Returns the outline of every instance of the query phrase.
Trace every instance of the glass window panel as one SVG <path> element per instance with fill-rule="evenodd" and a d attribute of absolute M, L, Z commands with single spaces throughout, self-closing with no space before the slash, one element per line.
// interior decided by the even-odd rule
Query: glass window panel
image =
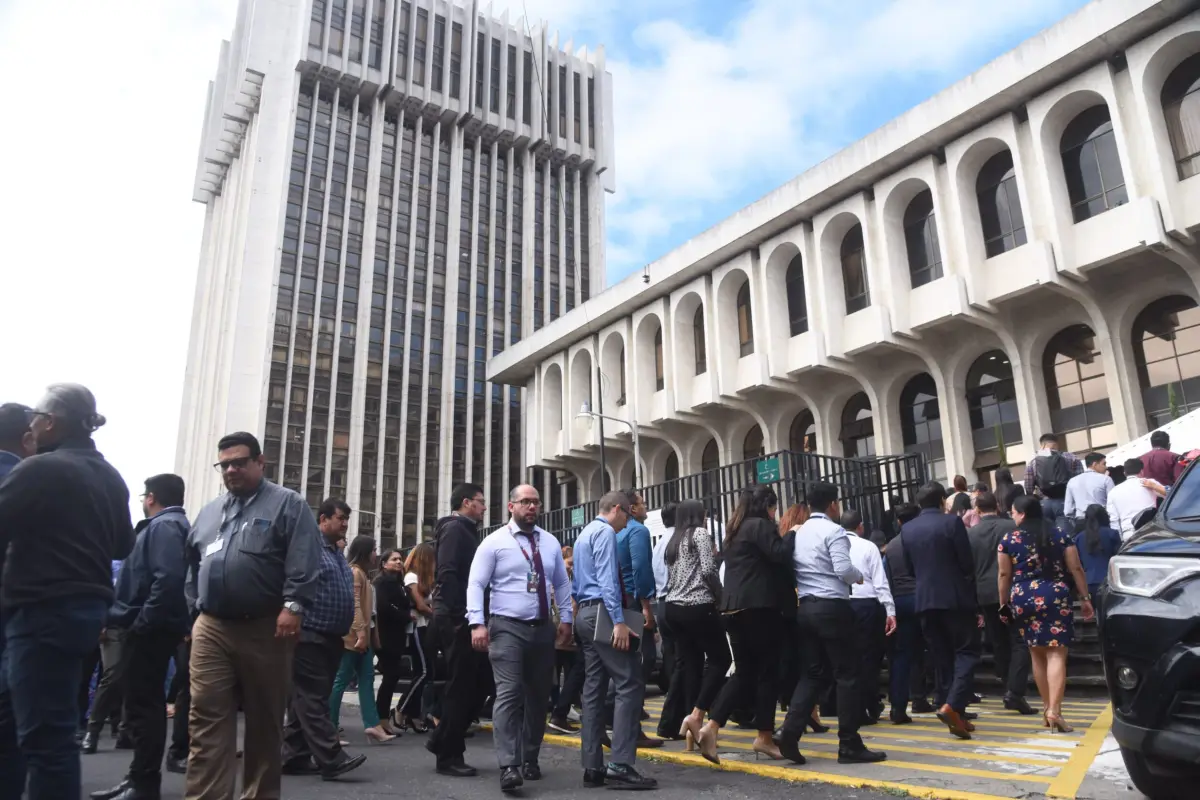
<path fill-rule="evenodd" d="M 1147 361 L 1156 361 L 1172 357 L 1176 351 L 1175 346 L 1172 342 L 1148 333 L 1142 342 L 1144 355 Z M 1200 349 L 1200 329 L 1195 337 L 1197 346 L 1189 349 Z M 1182 331 L 1177 333 L 1176 344 L 1180 340 Z M 1186 348 L 1180 347 L 1180 352 Z"/>
<path fill-rule="evenodd" d="M 1092 450 L 1088 429 L 1074 431 L 1065 433 L 1065 444 L 1068 451 L 1075 452 Z"/>
<path fill-rule="evenodd" d="M 1160 386 L 1180 380 L 1179 364 L 1174 358 L 1164 360 L 1147 364 L 1147 378 L 1150 386 Z"/>
<path fill-rule="evenodd" d="M 1059 407 L 1065 409 L 1075 406 L 1082 405 L 1083 397 L 1079 383 L 1067 386 L 1061 386 L 1058 388 L 1059 402 Z"/>
<path fill-rule="evenodd" d="M 1107 392 L 1105 378 L 1101 377 L 1089 379 L 1082 382 L 1081 387 L 1082 396 L 1085 403 L 1097 402 L 1106 398 Z"/>
<path fill-rule="evenodd" d="M 1175 351 L 1179 353 L 1188 353 L 1200 350 L 1200 327 L 1192 327 L 1177 330 L 1174 345 Z M 1150 358 L 1149 352 L 1146 358 Z"/>
<path fill-rule="evenodd" d="M 1079 381 L 1078 370 L 1074 361 L 1063 362 L 1057 363 L 1054 368 L 1054 372 L 1056 385 L 1061 386 L 1067 385 Z"/>
<path fill-rule="evenodd" d="M 1193 378 L 1200 375 L 1200 353 L 1190 353 L 1192 354 L 1181 355 L 1178 359 L 1178 368 L 1182 378 L 1187 379 Z"/>

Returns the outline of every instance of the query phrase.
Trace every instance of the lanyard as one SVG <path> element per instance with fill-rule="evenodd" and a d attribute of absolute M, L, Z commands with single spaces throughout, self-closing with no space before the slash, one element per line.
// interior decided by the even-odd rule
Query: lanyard
<path fill-rule="evenodd" d="M 536 527 L 529 538 L 533 553 L 532 557 L 527 553 L 512 525 L 510 524 L 507 529 L 517 544 L 522 555 L 528 563 L 531 573 L 536 571 L 533 559 L 538 556 L 539 551 L 538 540 L 541 537 Z"/>

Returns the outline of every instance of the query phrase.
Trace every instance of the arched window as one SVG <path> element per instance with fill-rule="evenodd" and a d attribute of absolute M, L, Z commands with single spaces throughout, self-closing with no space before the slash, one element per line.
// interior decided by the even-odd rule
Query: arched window
<path fill-rule="evenodd" d="M 1149 427 L 1155 429 L 1182 414 L 1200 407 L 1200 307 L 1190 298 L 1182 296 L 1169 296 L 1153 302 L 1138 315 L 1133 326 L 1134 357 Z"/>
<path fill-rule="evenodd" d="M 1001 351 L 995 350 L 983 354 L 974 362 L 967 374 L 966 395 L 975 451 L 997 450 L 1002 440 L 1005 445 L 1020 443 L 1022 438 L 1012 367 L 1007 355 Z"/>
<path fill-rule="evenodd" d="M 666 483 L 664 495 L 666 501 L 678 502 L 681 495 L 679 481 L 679 460 L 677 454 L 672 450 L 668 456 L 664 468 L 664 483 Z"/>
<path fill-rule="evenodd" d="M 862 224 L 856 224 L 847 233 L 842 241 L 840 254 L 846 301 L 846 313 L 850 314 L 870 306 L 870 299 Z"/>
<path fill-rule="evenodd" d="M 747 356 L 754 353 L 754 343 L 749 281 L 747 280 L 740 289 L 737 295 L 736 303 L 740 356 Z"/>
<path fill-rule="evenodd" d="M 1101 104 L 1083 111 L 1066 127 L 1061 142 L 1062 159 L 1069 198 L 1075 222 L 1080 222 L 1127 202 L 1128 197 L 1108 106 Z"/>
<path fill-rule="evenodd" d="M 705 374 L 707 368 L 704 314 L 703 305 L 696 308 L 693 323 L 693 335 L 695 355 L 695 375 Z"/>
<path fill-rule="evenodd" d="M 746 434 L 743 444 L 743 459 L 747 460 L 760 458 L 765 455 L 764 440 L 763 433 L 759 425 L 755 424 Z"/>
<path fill-rule="evenodd" d="M 938 279 L 943 275 L 937 227 L 931 190 L 926 189 L 913 198 L 905 212 L 904 219 L 904 230 L 911 284 L 914 289 Z"/>
<path fill-rule="evenodd" d="M 977 179 L 977 193 L 982 231 L 987 258 L 993 257 L 1025 244 L 1027 240 L 1012 154 L 1006 149 L 995 155 L 984 164 Z"/>
<path fill-rule="evenodd" d="M 815 452 L 817 443 L 816 438 L 816 427 L 813 413 L 806 408 L 794 418 L 789 430 L 789 449 L 793 452 L 799 453 L 806 452 Z"/>
<path fill-rule="evenodd" d="M 1185 60 L 1173 70 L 1163 86 L 1161 100 L 1173 154 L 1177 164 L 1179 179 L 1183 180 L 1200 173 L 1200 52 Z"/>
<path fill-rule="evenodd" d="M 873 422 L 873 415 L 869 399 L 863 391 L 850 398 L 843 410 L 839 437 L 843 444 L 844 452 L 846 458 L 874 456 L 876 451 Z"/>
<path fill-rule="evenodd" d="M 790 262 L 786 271 L 785 283 L 790 323 L 790 335 L 794 337 L 808 331 L 808 319 L 802 256 L 797 254 Z"/>
<path fill-rule="evenodd" d="M 922 453 L 929 461 L 934 475 L 944 475 L 944 467 L 937 466 L 944 460 L 944 447 L 936 385 L 934 379 L 926 372 L 911 379 L 902 390 L 900 398 L 900 407 L 902 438 L 906 453 Z"/>
<path fill-rule="evenodd" d="M 711 438 L 703 451 L 701 461 L 701 468 L 702 472 L 708 472 L 720 468 L 719 453 L 719 449 L 716 440 Z"/>
<path fill-rule="evenodd" d="M 618 379 L 619 387 L 619 396 L 616 402 L 618 406 L 626 404 L 626 365 L 624 344 L 621 343 L 618 358 L 618 369 L 619 375 Z"/>
<path fill-rule="evenodd" d="M 1080 324 L 1067 327 L 1054 336 L 1048 344 L 1043 357 L 1043 370 L 1053 431 L 1065 435 L 1067 450 L 1080 452 L 1096 450 L 1116 443 L 1116 433 L 1112 424 L 1112 413 L 1104 376 L 1103 361 L 1092 330 L 1088 326 Z"/>
<path fill-rule="evenodd" d="M 655 332 L 654 341 L 655 375 L 655 383 L 656 391 L 662 391 L 665 386 L 665 377 L 663 351 L 663 333 L 661 325 Z"/>

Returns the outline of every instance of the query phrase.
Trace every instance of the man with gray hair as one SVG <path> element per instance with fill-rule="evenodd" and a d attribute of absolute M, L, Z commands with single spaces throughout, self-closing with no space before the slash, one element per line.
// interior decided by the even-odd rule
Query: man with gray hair
<path fill-rule="evenodd" d="M 3 634 L 0 649 L 6 668 L 0 676 L 0 785 L 17 797 L 26 786 L 28 800 L 59 800 L 81 796 L 79 751 L 75 737 L 79 714 L 77 696 L 84 660 L 96 647 L 113 595 L 111 561 L 128 556 L 134 542 L 128 490 L 120 475 L 97 450 L 91 434 L 105 423 L 89 390 L 77 384 L 53 384 L 30 417 L 38 454 L 21 462 L 0 485 L 0 551 L 8 550 L 0 590 L 3 613 Z"/>
<path fill-rule="evenodd" d="M 585 661 L 585 681 L 582 699 L 583 709 L 582 754 L 585 786 L 596 787 L 608 784 L 620 789 L 654 789 L 657 784 L 653 779 L 640 775 L 634 768 L 644 690 L 641 662 L 637 639 L 627 622 L 622 582 L 617 555 L 617 532 L 624 528 L 630 517 L 630 500 L 625 492 L 612 491 L 600 498 L 597 517 L 582 530 L 574 547 L 573 591 L 578 607 L 576 622 Z M 616 695 L 613 727 L 611 760 L 606 769 L 603 758 L 605 688 L 609 679 L 614 682 Z M 640 615 L 629 621 L 641 623 Z M 641 632 L 643 625 L 635 624 L 636 631 Z"/>

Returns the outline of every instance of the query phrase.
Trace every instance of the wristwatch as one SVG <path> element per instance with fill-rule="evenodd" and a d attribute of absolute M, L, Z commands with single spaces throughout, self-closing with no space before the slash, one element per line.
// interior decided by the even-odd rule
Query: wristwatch
<path fill-rule="evenodd" d="M 299 615 L 303 614 L 304 608 L 301 604 L 295 601 L 289 601 L 284 603 L 283 608 L 288 611 L 294 614 Z"/>
<path fill-rule="evenodd" d="M 1081 602 L 1089 602 L 1092 600 L 1092 596 L 1089 592 L 1089 594 L 1086 594 L 1081 597 Z"/>

